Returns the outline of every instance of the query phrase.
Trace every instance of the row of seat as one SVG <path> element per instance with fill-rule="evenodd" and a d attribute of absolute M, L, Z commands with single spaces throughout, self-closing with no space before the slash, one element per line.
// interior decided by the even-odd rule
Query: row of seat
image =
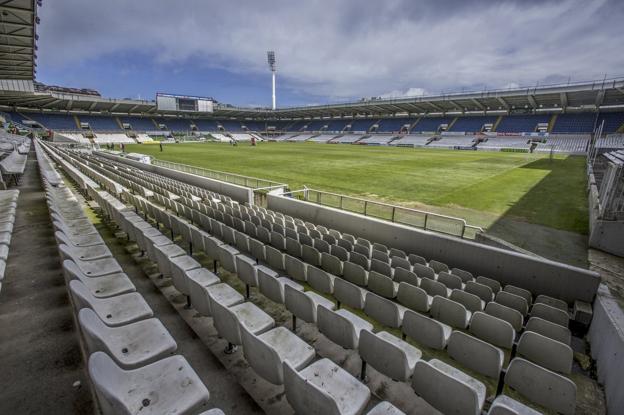
<path fill-rule="evenodd" d="M 264 289 L 260 288 L 262 293 L 270 297 L 271 298 L 272 293 L 273 295 L 273 299 L 275 299 L 277 295 L 278 300 L 276 301 L 284 303 L 285 299 L 284 297 L 290 292 L 295 292 L 296 290 L 291 289 L 292 285 L 293 284 L 284 284 L 283 283 L 284 287 L 281 292 L 280 290 L 280 286 L 279 282 L 278 284 L 272 283 L 273 287 L 267 290 L 262 290 Z M 233 264 L 235 262 L 234 261 L 226 259 L 225 262 L 225 266 L 222 262 L 222 264 L 226 269 L 228 268 L 227 263 Z M 261 283 L 263 277 L 259 277 L 259 282 L 256 284 L 261 287 L 263 286 L 262 281 Z M 370 293 L 367 296 L 368 299 L 369 295 L 371 299 L 375 299 L 374 294 Z M 271 282 L 263 284 L 266 286 L 271 286 Z M 330 324 L 329 326 L 334 328 L 337 324 Z M 261 276 L 264 274 L 260 271 L 257 275 Z M 190 242 L 192 238 L 191 236 L 187 237 L 187 238 Z M 500 371 L 500 367 L 497 371 L 493 372 L 496 374 Z M 235 272 L 235 269 L 236 268 L 232 267 L 231 271 Z M 200 243 L 196 243 L 196 246 L 201 246 Z M 277 267 L 283 269 L 284 269 L 284 266 L 280 266 L 282 267 Z M 216 257 L 215 255 L 210 255 L 209 253 L 209 256 Z M 374 300 L 371 300 L 372 304 L 374 304 Z M 371 310 L 372 309 L 376 308 L 371 306 Z M 522 343 L 523 344 L 525 344 L 524 339 Z M 266 247 L 268 249 L 272 247 Z M 271 279 L 267 279 L 268 282 Z M 348 329 L 346 332 L 350 332 Z M 450 333 L 450 330 L 446 331 Z M 527 349 L 524 346 L 523 349 Z M 228 252 L 227 248 L 225 251 Z M 280 293 L 281 295 L 282 298 L 280 298 Z M 232 253 L 230 249 L 230 254 Z M 164 221 L 161 223 L 165 223 Z M 238 262 L 238 258 L 237 256 L 237 260 Z M 389 325 L 391 324 L 387 324 L 385 325 Z M 277 275 L 273 276 L 274 277 Z M 512 340 L 513 342 L 513 337 Z"/>
<path fill-rule="evenodd" d="M 101 410 L 105 414 L 137 413 L 154 414 L 170 413 L 197 414 L 206 404 L 209 398 L 209 392 L 184 357 L 174 354 L 178 345 L 160 321 L 153 317 L 152 311 L 117 262 L 95 228 L 84 214 L 79 203 L 69 189 L 63 186 L 51 186 L 42 171 L 42 180 L 46 191 L 48 204 L 60 255 L 63 261 L 63 271 L 71 296 L 88 356 L 89 374 L 95 388 Z M 49 168 L 42 162 L 39 169 Z"/>
<path fill-rule="evenodd" d="M 8 256 L 14 226 L 17 203 L 19 195 L 19 190 L 0 190 L 0 290 L 1 290 L 6 268 L 6 263 Z"/>
<path fill-rule="evenodd" d="M 279 278 L 276 277 L 277 274 L 271 276 L 267 276 L 267 273 L 261 270 L 257 273 L 259 281 L 255 283 L 261 287 L 267 287 L 266 289 L 260 288 L 261 292 L 270 298 L 278 301 L 284 303 L 284 301 L 288 302 L 288 300 L 290 293 L 297 293 L 302 290 L 296 288 L 301 288 L 303 287 L 292 288 L 296 285 L 288 282 L 291 280 L 284 279 L 283 289 L 281 290 Z M 250 258 L 243 259 L 246 258 L 240 255 L 235 258 L 239 267 L 243 267 L 245 266 L 240 264 L 245 264 L 253 266 L 256 263 Z M 300 305 L 306 302 L 302 299 L 306 297 L 301 298 L 293 297 L 294 299 L 291 304 Z M 336 330 L 338 332 L 342 331 L 340 326 L 335 324 L 335 322 L 333 322 L 329 324 L 328 323 L 328 327 L 334 327 L 339 326 Z M 304 312 L 299 316 L 306 315 L 313 315 L 314 311 L 308 313 Z M 174 285 L 179 286 L 183 286 L 183 284 L 177 284 L 174 277 Z M 200 242 L 196 242 L 196 247 L 202 246 Z M 222 249 L 227 250 L 227 246 L 221 245 Z M 226 263 L 231 263 L 232 261 L 225 260 Z M 319 307 L 319 314 L 322 314 L 322 312 Z M 236 334 L 232 336 L 237 339 L 238 339 Z M 192 296 L 194 294 L 190 293 L 186 295 Z M 157 214 L 153 214 L 153 217 L 157 217 Z M 298 311 L 292 310 L 294 314 Z M 323 298 L 317 295 L 316 298 Z M 239 274 L 239 277 L 242 277 L 242 274 Z M 183 288 L 181 292 L 185 293 Z M 195 304 L 195 300 L 191 303 Z M 244 342 L 244 334 L 242 337 Z M 326 300 L 326 303 L 331 303 Z M 334 305 L 331 305 L 332 310 Z M 495 375 L 498 376 L 498 371 Z M 396 340 L 400 342 L 399 338 Z M 264 284 L 263 281 L 267 281 Z M 309 291 L 307 294 L 310 295 Z M 194 233 L 193 231 L 190 232 Z"/>
<path fill-rule="evenodd" d="M 0 161 L 0 170 L 3 176 L 3 183 L 8 183 L 12 179 L 15 185 L 18 185 L 20 179 L 24 172 L 26 165 L 28 151 L 22 154 L 16 148 L 1 160 Z"/>

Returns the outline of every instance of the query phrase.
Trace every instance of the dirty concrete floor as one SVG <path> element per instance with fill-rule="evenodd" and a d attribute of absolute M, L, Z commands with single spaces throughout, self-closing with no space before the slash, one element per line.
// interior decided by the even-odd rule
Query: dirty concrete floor
<path fill-rule="evenodd" d="M 20 192 L 5 276 L 0 294 L 0 414 L 20 415 L 25 414 L 93 414 L 93 403 L 86 371 L 79 345 L 79 341 L 66 288 L 43 190 L 41 185 L 34 148 L 31 147 L 26 169 L 19 188 Z"/>

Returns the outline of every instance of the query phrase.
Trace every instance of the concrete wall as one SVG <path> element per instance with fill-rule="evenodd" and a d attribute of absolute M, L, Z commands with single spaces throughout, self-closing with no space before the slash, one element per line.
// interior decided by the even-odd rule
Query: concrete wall
<path fill-rule="evenodd" d="M 119 162 L 151 172 L 155 173 L 212 191 L 227 196 L 240 203 L 253 203 L 253 189 L 209 178 L 175 170 L 154 165 L 146 164 L 108 153 L 99 151 L 94 154 Z"/>
<path fill-rule="evenodd" d="M 396 224 L 290 198 L 274 195 L 268 195 L 268 208 L 308 221 L 358 236 L 431 259 L 442 261 L 450 266 L 465 269 L 476 275 L 482 275 L 497 279 L 504 284 L 510 284 L 527 289 L 536 294 L 545 294 L 562 299 L 571 304 L 577 299 L 592 303 L 600 282 L 599 274 L 572 266 L 480 244 L 456 238 Z"/>
<path fill-rule="evenodd" d="M 608 413 L 613 414 L 624 414 L 624 391 L 623 387 L 624 375 L 624 314 L 616 300 L 605 285 L 601 285 L 593 307 L 593 317 L 588 335 L 591 346 L 591 354 L 597 365 L 599 382 L 604 385 L 605 389 Z"/>
<path fill-rule="evenodd" d="M 599 218 L 600 205 L 599 194 L 593 173 L 590 173 L 589 178 L 588 194 L 590 235 L 589 236 L 589 246 L 624 258 L 624 221 L 613 221 L 603 220 Z"/>

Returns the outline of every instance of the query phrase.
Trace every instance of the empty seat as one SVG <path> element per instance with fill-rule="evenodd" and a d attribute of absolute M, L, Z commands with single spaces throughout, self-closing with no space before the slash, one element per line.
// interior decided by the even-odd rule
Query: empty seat
<path fill-rule="evenodd" d="M 431 267 L 435 272 L 439 274 L 441 272 L 448 272 L 449 270 L 448 266 L 444 263 L 435 260 L 431 260 L 430 262 L 429 260 L 429 267 Z"/>
<path fill-rule="evenodd" d="M 371 253 L 371 259 L 373 259 L 386 263 L 390 263 L 390 258 L 387 252 L 385 251 L 381 251 L 374 249 L 373 249 Z"/>
<path fill-rule="evenodd" d="M 561 300 L 545 295 L 539 295 L 536 299 L 536 303 L 540 303 L 548 305 L 555 308 L 561 309 L 562 311 L 566 312 L 568 311 L 568 307 L 567 303 Z"/>
<path fill-rule="evenodd" d="M 303 286 L 285 277 L 278 277 L 277 273 L 264 266 L 260 266 L 257 268 L 258 276 L 258 284 L 260 292 L 269 299 L 277 303 L 284 304 L 285 300 L 284 286 L 289 285 L 294 288 L 301 291 L 303 290 Z"/>
<path fill-rule="evenodd" d="M 172 274 L 171 259 L 179 256 L 186 255 L 186 251 L 177 245 L 173 244 L 168 244 L 166 245 L 155 246 L 154 249 L 159 270 L 163 277 L 171 277 Z"/>
<path fill-rule="evenodd" d="M 573 352 L 570 346 L 532 331 L 525 331 L 520 337 L 517 348 L 518 355 L 523 357 L 548 369 L 565 374 L 571 374 L 573 358 Z"/>
<path fill-rule="evenodd" d="M 362 286 L 366 286 L 368 282 L 368 272 L 360 265 L 350 262 L 344 262 L 343 271 L 343 278 L 352 283 L 358 285 Z"/>
<path fill-rule="evenodd" d="M 413 265 L 418 264 L 427 266 L 427 262 L 425 258 L 421 256 L 414 254 L 409 254 L 408 259 L 409 262 Z"/>
<path fill-rule="evenodd" d="M 405 413 L 400 410 L 390 403 L 386 401 L 383 401 L 378 404 L 365 415 L 405 415 Z"/>
<path fill-rule="evenodd" d="M 516 310 L 495 302 L 490 302 L 486 305 L 485 312 L 488 314 L 508 322 L 512 325 L 513 329 L 517 332 L 521 330 L 523 323 L 523 317 L 521 313 Z"/>
<path fill-rule="evenodd" d="M 433 299 L 430 312 L 431 316 L 435 319 L 445 324 L 447 324 L 455 328 L 466 329 L 471 317 L 471 313 L 462 304 L 440 296 L 435 295 Z"/>
<path fill-rule="evenodd" d="M 286 252 L 290 255 L 298 258 L 302 256 L 302 245 L 296 240 L 292 238 L 288 237 L 286 239 Z"/>
<path fill-rule="evenodd" d="M 362 375 L 365 371 L 365 364 L 369 364 L 378 371 L 394 380 L 401 381 L 407 381 L 413 373 L 416 362 L 420 359 L 422 355 L 421 351 L 408 343 L 387 332 L 381 332 L 375 333 L 365 330 L 361 332 L 359 343 L 359 353 L 363 363 Z"/>
<path fill-rule="evenodd" d="M 410 284 L 414 286 L 420 286 L 420 280 L 418 276 L 414 273 L 403 268 L 396 268 L 395 271 L 393 280 L 398 283 L 404 282 Z"/>
<path fill-rule="evenodd" d="M 319 304 L 317 312 L 318 329 L 324 335 L 333 342 L 346 349 L 357 349 L 359 341 L 360 334 L 362 330 L 367 330 L 372 331 L 373 325 L 365 320 L 344 309 L 333 311 Z"/>
<path fill-rule="evenodd" d="M 368 278 L 368 289 L 372 292 L 386 298 L 395 298 L 397 294 L 398 284 L 393 281 L 390 277 L 381 274 L 375 271 L 370 271 Z"/>
<path fill-rule="evenodd" d="M 243 327 L 253 334 L 260 334 L 274 327 L 275 321 L 267 314 L 254 304 L 247 302 L 235 305 L 229 308 L 218 302 L 211 299 L 211 310 L 213 314 L 215 327 L 221 336 L 228 341 L 229 344 L 226 350 L 228 352 L 232 350 L 232 345 L 239 345 L 242 343 L 240 329 Z"/>
<path fill-rule="evenodd" d="M 364 309 L 365 297 L 367 291 L 343 279 L 337 278 L 334 282 L 334 296 L 338 303 L 342 303 L 352 308 L 359 309 Z"/>
<path fill-rule="evenodd" d="M 361 266 L 367 271 L 370 267 L 370 263 L 368 258 L 360 253 L 354 251 L 350 253 L 350 261 Z"/>
<path fill-rule="evenodd" d="M 370 266 L 370 270 L 381 274 L 386 276 L 390 278 L 393 278 L 393 271 L 392 267 L 388 263 L 375 259 L 371 259 Z"/>
<path fill-rule="evenodd" d="M 468 271 L 458 268 L 452 268 L 451 270 L 451 274 L 459 276 L 465 284 L 466 282 L 474 280 L 473 274 Z"/>
<path fill-rule="evenodd" d="M 538 317 L 530 317 L 526 325 L 525 331 L 532 331 L 563 343 L 569 346 L 571 343 L 571 333 L 569 329 L 560 325 Z"/>
<path fill-rule="evenodd" d="M 176 289 L 186 296 L 188 297 L 190 293 L 187 274 L 190 270 L 201 268 L 201 264 L 191 257 L 187 255 L 184 255 L 171 259 L 172 275 L 172 281 Z"/>
<path fill-rule="evenodd" d="M 449 296 L 450 292 L 445 285 L 437 281 L 426 278 L 422 278 L 420 282 L 420 288 L 426 291 L 428 295 L 432 296 L 440 296 L 445 298 Z"/>
<path fill-rule="evenodd" d="M 209 392 L 183 356 L 172 356 L 133 370 L 124 370 L 118 367 L 110 357 L 102 352 L 95 352 L 90 356 L 88 364 L 89 375 L 95 388 L 103 415 L 117 415 L 121 414 L 132 415 L 139 413 L 144 414 L 194 414 L 207 404 L 209 397 Z"/>
<path fill-rule="evenodd" d="M 516 310 L 521 313 L 524 318 L 528 312 L 528 304 L 525 298 L 507 291 L 500 291 L 496 294 L 495 301 L 498 303 L 506 306 Z"/>
<path fill-rule="evenodd" d="M 153 312 L 141 295 L 135 292 L 102 299 L 95 298 L 84 284 L 78 280 L 74 280 L 69 283 L 72 296 L 77 310 L 84 308 L 91 308 L 106 325 L 114 327 L 126 324 L 153 316 Z"/>
<path fill-rule="evenodd" d="M 401 325 L 404 313 L 407 309 L 400 305 L 371 292 L 368 292 L 365 299 L 364 312 L 369 316 L 386 326 L 393 328 L 399 328 Z"/>
<path fill-rule="evenodd" d="M 435 273 L 433 269 L 428 267 L 428 266 L 417 263 L 413 265 L 412 270 L 418 277 L 422 279 L 424 278 L 434 280 L 435 278 Z"/>
<path fill-rule="evenodd" d="M 503 364 L 504 354 L 502 350 L 482 340 L 459 331 L 453 331 L 448 341 L 447 350 L 449 356 L 464 366 L 478 373 L 482 374 L 491 378 L 498 379 Z"/>
<path fill-rule="evenodd" d="M 289 285 L 284 286 L 285 296 L 285 303 L 286 309 L 290 311 L 293 315 L 293 330 L 296 330 L 296 318 L 299 318 L 308 323 L 317 323 L 317 312 L 319 303 L 328 309 L 333 310 L 335 309 L 333 302 L 320 295 L 310 291 L 305 292 L 297 289 Z"/>
<path fill-rule="evenodd" d="M 452 331 L 451 327 L 433 319 L 408 309 L 404 314 L 402 326 L 402 331 L 405 336 L 409 337 L 419 343 L 428 347 L 441 350 L 445 348 Z"/>
<path fill-rule="evenodd" d="M 307 270 L 307 281 L 312 288 L 322 293 L 328 294 L 332 294 L 334 291 L 334 284 L 336 279 L 335 275 L 333 275 L 321 269 L 311 266 L 309 266 Z"/>
<path fill-rule="evenodd" d="M 330 254 L 335 257 L 341 260 L 342 261 L 348 261 L 349 259 L 349 251 L 348 251 L 344 248 L 337 245 L 331 245 L 330 250 Z"/>
<path fill-rule="evenodd" d="M 211 316 L 209 300 L 206 289 L 221 282 L 217 275 L 204 268 L 200 268 L 189 271 L 187 274 L 189 290 L 190 293 L 189 298 L 194 309 L 202 315 L 207 316 Z"/>
<path fill-rule="evenodd" d="M 343 272 L 343 264 L 341 260 L 335 256 L 328 253 L 323 252 L 321 255 L 321 268 L 328 272 L 328 273 L 332 274 L 336 276 L 342 276 Z"/>
<path fill-rule="evenodd" d="M 89 353 L 93 353 L 97 351 L 103 351 L 113 358 L 118 365 L 125 369 L 131 369 L 146 365 L 174 353 L 177 348 L 177 344 L 163 325 L 158 319 L 154 318 L 144 320 L 118 327 L 107 327 L 92 309 L 84 308 L 79 312 L 78 319 L 87 344 Z"/>
<path fill-rule="evenodd" d="M 447 364 L 436 359 L 426 362 L 422 360 L 417 361 L 412 381 L 412 386 L 415 392 L 432 406 L 441 412 L 447 414 L 470 414 L 479 415 L 485 401 L 486 389 L 484 384 Z"/>
<path fill-rule="evenodd" d="M 88 289 L 93 296 L 97 298 L 105 298 L 136 291 L 135 287 L 126 274 L 121 273 L 98 277 L 89 277 L 82 273 L 73 261 L 66 259 L 63 263 L 63 269 L 66 281 L 68 282 L 74 279 L 81 281 Z"/>
<path fill-rule="evenodd" d="M 279 250 L 271 246 L 266 246 L 265 251 L 266 249 L 266 262 L 273 268 L 281 271 L 285 270 L 284 254 Z"/>
<path fill-rule="evenodd" d="M 249 241 L 249 247 L 251 255 L 258 261 L 266 261 L 266 245 L 262 242 L 256 239 L 250 238 Z"/>
<path fill-rule="evenodd" d="M 475 312 L 472 316 L 469 329 L 470 333 L 483 340 L 496 346 L 508 349 L 512 348 L 516 333 L 513 327 L 509 322 L 483 312 Z"/>
<path fill-rule="evenodd" d="M 531 309 L 530 315 L 541 318 L 560 325 L 567 328 L 569 323 L 569 316 L 567 312 L 562 310 L 558 308 L 552 307 L 544 303 L 535 303 Z"/>
<path fill-rule="evenodd" d="M 505 395 L 499 395 L 492 403 L 488 412 L 487 415 L 540 415 L 540 412 L 536 411 L 533 409 Z"/>
<path fill-rule="evenodd" d="M 501 289 L 501 285 L 500 282 L 493 279 L 482 276 L 478 276 L 476 279 L 476 282 L 487 286 L 491 288 L 494 294 L 498 293 Z"/>
<path fill-rule="evenodd" d="M 285 270 L 287 275 L 293 279 L 298 281 L 305 282 L 307 281 L 307 264 L 300 260 L 296 258 L 289 255 L 285 255 Z"/>
<path fill-rule="evenodd" d="M 64 244 L 59 245 L 59 249 L 62 259 L 67 260 L 72 260 L 82 273 L 90 277 L 96 277 L 118 273 L 122 273 L 123 271 L 121 267 L 115 259 L 110 257 L 106 258 L 90 260 L 81 260 L 80 255 L 85 253 L 76 251 L 84 248 L 73 248 Z M 7 248 L 4 244 L 3 247 Z"/>
<path fill-rule="evenodd" d="M 278 327 L 258 335 L 257 336 L 243 327 L 240 328 L 244 355 L 245 358 L 254 371 L 264 379 L 275 385 L 280 385 L 284 383 L 283 362 L 287 362 L 294 370 L 299 370 L 307 365 L 315 357 L 315 349 L 284 327 Z"/>
<path fill-rule="evenodd" d="M 249 287 L 258 287 L 258 279 L 257 266 L 256 262 L 252 259 L 244 255 L 236 255 L 236 266 L 238 278 L 246 284 L 247 297 L 249 297 Z"/>
<path fill-rule="evenodd" d="M 449 298 L 454 301 L 458 302 L 465 306 L 467 310 L 473 313 L 479 311 L 483 311 L 486 303 L 477 296 L 473 294 L 468 293 L 459 289 L 454 289 L 451 293 Z"/>
<path fill-rule="evenodd" d="M 284 382 L 286 399 L 297 413 L 337 415 L 355 415 L 360 414 L 367 404 L 370 398 L 370 390 L 338 365 L 325 358 L 315 362 L 299 372 L 290 366 L 288 362 L 284 362 Z"/>
<path fill-rule="evenodd" d="M 531 292 L 525 289 L 511 285 L 506 285 L 503 289 L 503 291 L 511 293 L 519 296 L 525 299 L 529 307 L 532 303 L 532 296 Z"/>
<path fill-rule="evenodd" d="M 494 294 L 492 290 L 489 286 L 472 281 L 468 281 L 465 285 L 464 291 L 476 295 L 480 298 L 487 303 L 494 299 Z"/>
<path fill-rule="evenodd" d="M 576 402 L 576 387 L 575 383 L 567 378 L 522 358 L 516 357 L 511 362 L 506 372 L 504 380 L 505 384 L 531 401 L 547 408 L 563 414 L 570 415 L 575 414 Z"/>
<path fill-rule="evenodd" d="M 402 305 L 412 310 L 425 313 L 429 312 L 433 298 L 427 294 L 427 292 L 420 288 L 404 282 L 400 282 L 398 287 L 397 296 L 397 301 Z"/>
<path fill-rule="evenodd" d="M 447 272 L 440 272 L 438 275 L 437 281 L 445 285 L 449 289 L 456 289 L 463 290 L 463 284 L 462 279 L 458 276 L 451 274 Z"/>
<path fill-rule="evenodd" d="M 311 265 L 316 266 L 321 266 L 321 256 L 320 252 L 316 249 L 312 247 L 307 245 L 302 245 L 302 257 L 303 261 Z"/>

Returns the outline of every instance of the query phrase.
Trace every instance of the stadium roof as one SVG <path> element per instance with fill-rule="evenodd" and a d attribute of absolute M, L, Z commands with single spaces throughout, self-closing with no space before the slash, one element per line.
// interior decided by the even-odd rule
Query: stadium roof
<path fill-rule="evenodd" d="M 388 116 L 402 114 L 488 113 L 505 112 L 574 111 L 579 110 L 590 111 L 609 109 L 624 109 L 624 78 L 569 84 L 562 84 L 528 88 L 456 93 L 395 99 L 363 99 L 357 102 L 286 108 L 271 109 L 267 108 L 242 108 L 225 104 L 215 103 L 213 114 L 189 114 L 219 117 L 287 119 L 300 118 L 327 117 Z M 183 112 L 168 112 L 158 111 L 154 101 L 123 99 L 110 99 L 97 96 L 36 89 L 16 91 L 4 86 L 0 81 L 0 106 L 28 110 L 76 111 L 115 113 L 174 115 L 190 115 Z"/>
<path fill-rule="evenodd" d="M 0 79 L 21 80 L 34 80 L 36 72 L 36 43 L 37 39 L 36 26 L 38 22 L 37 11 L 37 6 L 40 0 L 0 0 Z"/>

